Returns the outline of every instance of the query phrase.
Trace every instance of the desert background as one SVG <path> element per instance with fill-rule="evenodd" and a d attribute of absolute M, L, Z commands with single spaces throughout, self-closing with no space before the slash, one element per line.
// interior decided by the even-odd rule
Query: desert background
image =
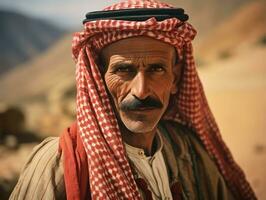
<path fill-rule="evenodd" d="M 0 7 L 0 147 L 0 200 L 8 199 L 9 195 L 17 181 L 21 168 L 35 145 L 47 136 L 58 136 L 75 118 L 75 65 L 71 57 L 71 42 L 73 33 L 82 29 L 81 22 L 87 12 L 102 9 L 106 6 L 119 1 L 101 1 L 79 0 L 58 1 L 16 0 L 12 1 L 0 0 Z M 194 53 L 200 76 L 211 108 L 221 131 L 223 138 L 229 147 L 235 159 L 245 172 L 246 176 L 259 199 L 266 199 L 266 174 L 264 168 L 266 164 L 266 62 L 266 2 L 262 0 L 226 0 L 222 2 L 218 0 L 207 0 L 203 1 L 191 0 L 164 0 L 176 6 L 184 8 L 190 17 L 190 21 L 199 32 L 194 42 Z"/>

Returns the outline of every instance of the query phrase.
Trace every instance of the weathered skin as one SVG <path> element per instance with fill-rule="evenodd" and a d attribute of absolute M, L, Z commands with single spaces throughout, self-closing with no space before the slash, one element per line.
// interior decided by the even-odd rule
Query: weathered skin
<path fill-rule="evenodd" d="M 124 127 L 122 132 L 123 138 L 127 143 L 137 147 L 143 148 L 149 155 L 151 152 L 152 142 L 155 134 L 156 126 L 167 108 L 169 101 L 170 95 L 177 92 L 177 82 L 179 78 L 180 66 L 176 62 L 176 53 L 174 47 L 170 45 L 160 41 L 145 37 L 141 36 L 138 37 L 130 38 L 119 41 L 112 44 L 103 49 L 102 56 L 106 64 L 107 69 L 104 77 L 108 90 L 112 97 L 117 112 L 121 121 L 120 125 Z M 162 107 L 149 107 L 139 108 L 132 110 L 123 110 L 121 105 L 131 102 L 135 99 L 143 100 L 149 97 L 152 98 L 161 103 Z"/>

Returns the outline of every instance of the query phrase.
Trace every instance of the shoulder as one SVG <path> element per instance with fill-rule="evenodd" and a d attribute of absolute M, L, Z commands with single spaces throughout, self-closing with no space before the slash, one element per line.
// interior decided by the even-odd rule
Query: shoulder
<path fill-rule="evenodd" d="M 59 137 L 51 137 L 46 139 L 34 148 L 25 165 L 21 173 L 19 180 L 10 197 L 10 199 L 62 199 L 64 195 L 64 178 L 63 171 L 62 156 L 59 150 Z"/>

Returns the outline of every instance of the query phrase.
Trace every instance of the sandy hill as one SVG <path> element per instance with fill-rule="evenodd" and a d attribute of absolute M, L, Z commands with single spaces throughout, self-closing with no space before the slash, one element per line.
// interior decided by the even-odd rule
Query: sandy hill
<path fill-rule="evenodd" d="M 196 52 L 198 52 L 198 56 L 203 63 L 211 62 L 217 59 L 225 59 L 229 57 L 247 50 L 257 45 L 263 45 L 266 41 L 266 2 L 264 1 L 257 0 L 247 3 L 236 13 L 234 15 L 227 18 L 216 28 L 211 31 L 206 36 L 196 47 Z"/>
<path fill-rule="evenodd" d="M 0 39 L 0 74 L 9 70 L 19 64 L 26 61 L 35 56 L 46 49 L 52 44 L 59 38 L 61 37 L 64 31 L 42 20 L 32 18 L 19 13 L 13 12 L 15 11 L 0 10 Z"/>
<path fill-rule="evenodd" d="M 173 5 L 184 8 L 187 14 L 188 13 L 190 17 L 190 19 L 189 20 L 198 31 L 198 36 L 200 36 L 196 38 L 196 41 L 203 39 L 206 34 L 208 33 L 218 25 L 223 22 L 225 18 L 229 16 L 234 15 L 234 13 L 238 11 L 238 9 L 247 3 L 252 2 L 252 0 L 227 0 L 223 1 L 217 0 L 207 0 L 203 1 L 195 0 L 166 0 L 164 1 L 170 3 Z"/>

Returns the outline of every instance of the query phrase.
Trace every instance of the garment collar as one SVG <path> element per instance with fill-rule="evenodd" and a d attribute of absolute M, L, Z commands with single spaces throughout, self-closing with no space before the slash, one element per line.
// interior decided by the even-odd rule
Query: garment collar
<path fill-rule="evenodd" d="M 155 137 L 156 143 L 156 149 L 155 153 L 151 156 L 146 156 L 145 153 L 144 149 L 132 146 L 124 142 L 127 154 L 128 154 L 128 156 L 140 159 L 151 159 L 155 157 L 156 157 L 157 154 L 162 151 L 163 145 L 162 137 L 160 131 L 157 129 Z"/>

